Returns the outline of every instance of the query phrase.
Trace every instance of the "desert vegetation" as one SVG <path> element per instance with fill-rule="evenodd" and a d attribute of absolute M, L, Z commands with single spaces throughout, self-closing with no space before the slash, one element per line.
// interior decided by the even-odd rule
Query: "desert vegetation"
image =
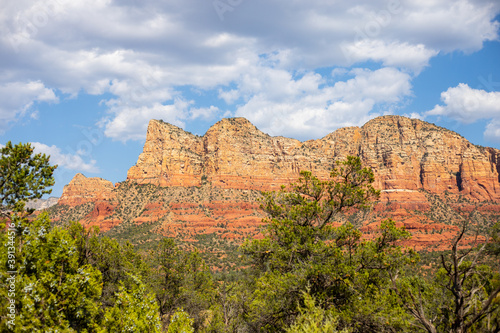
<path fill-rule="evenodd" d="M 359 157 L 350 157 L 337 163 L 328 180 L 320 180 L 309 172 L 302 172 L 297 181 L 277 191 L 263 193 L 261 202 L 264 215 L 262 238 L 247 238 L 241 246 L 218 251 L 224 244 L 211 234 L 196 236 L 198 241 L 214 251 L 209 264 L 197 248 L 181 245 L 173 238 L 159 236 L 155 246 L 138 248 L 125 240 L 120 241 L 100 232 L 97 227 L 86 228 L 77 222 L 52 223 L 47 212 L 35 216 L 23 208 L 26 199 L 39 198 L 53 182 L 54 167 L 49 166 L 47 156 L 33 155 L 29 145 L 8 145 L 1 150 L 0 173 L 2 221 L 0 237 L 0 292 L 4 305 L 0 309 L 0 331 L 89 332 L 444 332 L 500 332 L 499 225 L 481 225 L 459 215 L 452 231 L 456 233 L 448 250 L 432 253 L 420 253 L 404 245 L 412 235 L 390 219 L 382 221 L 366 238 L 356 222 L 380 194 L 372 185 L 374 178 L 372 170 L 362 166 Z M 149 229 L 160 227 L 160 222 L 120 225 L 126 235 L 134 233 L 137 241 L 147 241 Z M 223 259 L 227 252 L 234 252 L 233 265 L 218 265 L 214 258 Z M 134 193 L 152 195 L 156 193 L 147 186 L 134 188 Z M 141 211 L 147 208 L 138 201 L 131 209 Z M 27 170 L 14 177 L 11 170 Z M 131 211 L 118 211 L 126 218 Z M 93 207 L 79 207 L 82 212 Z M 343 215 L 354 210 L 360 213 Z"/>

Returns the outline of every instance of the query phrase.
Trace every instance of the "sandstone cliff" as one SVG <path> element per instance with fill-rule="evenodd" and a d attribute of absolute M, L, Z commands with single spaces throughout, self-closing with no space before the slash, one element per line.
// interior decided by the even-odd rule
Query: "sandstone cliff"
<path fill-rule="evenodd" d="M 70 182 L 69 184 L 64 186 L 63 193 L 58 202 L 59 205 L 77 206 L 89 202 L 94 202 L 102 200 L 107 201 L 111 201 L 115 198 L 114 187 L 113 183 L 104 179 L 95 177 L 93 178 L 88 178 L 79 172 Z"/>
<path fill-rule="evenodd" d="M 207 182 L 216 187 L 242 189 L 273 190 L 296 179 L 300 170 L 309 170 L 319 177 L 327 178 L 335 161 L 343 159 L 348 155 L 360 156 L 364 164 L 374 170 L 376 178 L 375 187 L 390 192 L 421 189 L 437 194 L 445 192 L 464 194 L 477 200 L 500 200 L 499 172 L 500 168 L 500 150 L 477 147 L 456 133 L 423 121 L 397 116 L 384 116 L 372 120 L 361 127 L 342 128 L 320 139 L 303 142 L 281 137 L 272 137 L 260 131 L 244 118 L 223 119 L 210 128 L 203 137 L 196 136 L 172 125 L 155 120 L 150 121 L 145 145 L 136 165 L 129 169 L 127 179 L 141 184 L 148 183 L 163 186 L 199 186 Z"/>
<path fill-rule="evenodd" d="M 239 243 L 247 237 L 258 237 L 264 215 L 259 206 L 260 190 L 272 190 L 296 180 L 300 170 L 309 170 L 321 178 L 328 178 L 335 161 L 344 159 L 348 155 L 360 156 L 364 164 L 372 168 L 376 177 L 374 186 L 383 192 L 371 213 L 359 212 L 340 219 L 349 219 L 368 236 L 384 218 L 392 218 L 412 232 L 413 238 L 407 245 L 420 249 L 424 248 L 445 249 L 456 233 L 456 224 L 466 219 L 477 225 L 486 226 L 500 218 L 500 150 L 475 146 L 456 133 L 422 121 L 396 116 L 387 116 L 373 119 L 361 127 L 342 128 L 320 139 L 303 142 L 282 137 L 272 137 L 260 131 L 244 118 L 223 119 L 210 128 L 204 136 L 197 136 L 162 121 L 152 120 L 149 125 L 145 145 L 136 165 L 129 169 L 127 180 L 114 186 L 111 182 L 98 178 L 88 178 L 79 174 L 66 186 L 57 206 L 49 208 L 54 221 L 77 220 L 87 227 L 96 225 L 113 237 L 120 238 L 142 246 L 154 243 L 164 236 L 173 237 L 198 246 L 205 235 L 229 242 Z M 213 243 L 201 251 L 213 251 Z"/>

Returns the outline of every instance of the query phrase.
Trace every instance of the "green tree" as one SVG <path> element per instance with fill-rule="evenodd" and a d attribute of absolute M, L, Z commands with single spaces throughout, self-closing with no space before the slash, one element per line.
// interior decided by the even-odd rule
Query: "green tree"
<path fill-rule="evenodd" d="M 451 251 L 440 256 L 440 267 L 435 274 L 433 279 L 425 279 L 428 272 L 424 270 L 420 276 L 403 277 L 398 279 L 393 278 L 393 285 L 408 313 L 414 317 L 421 328 L 429 333 L 444 332 L 460 333 L 471 332 L 500 332 L 500 266 L 497 258 L 491 258 L 486 255 L 489 248 L 492 254 L 497 255 L 498 243 L 497 231 L 495 226 L 492 233 L 492 240 L 480 243 L 476 237 L 474 244 L 467 244 L 465 237 L 471 226 L 469 221 L 464 220 L 458 234 L 452 243 Z"/>
<path fill-rule="evenodd" d="M 299 313 L 297 307 L 303 301 L 302 293 L 307 289 L 324 309 L 334 308 L 341 312 L 344 318 L 354 319 L 357 312 L 352 307 L 357 299 L 369 298 L 386 285 L 388 280 L 388 271 L 396 270 L 412 260 L 413 252 L 404 250 L 399 246 L 399 240 L 409 238 L 409 233 L 396 227 L 393 221 L 383 222 L 379 232 L 379 237 L 372 241 L 362 240 L 360 232 L 349 223 L 335 228 L 331 224 L 341 212 L 349 208 L 368 208 L 370 200 L 377 197 L 379 192 L 370 185 L 374 180 L 372 171 L 361 166 L 360 158 L 348 157 L 346 161 L 338 162 L 336 167 L 331 173 L 331 180 L 323 181 L 314 176 L 309 172 L 302 172 L 298 181 L 288 191 L 284 187 L 278 192 L 264 193 L 264 210 L 269 214 L 268 223 L 263 239 L 246 241 L 241 248 L 255 274 L 250 286 L 253 291 L 245 316 L 252 330 L 281 331 L 292 324 Z M 347 326 L 347 321 L 341 325 Z"/>
<path fill-rule="evenodd" d="M 34 150 L 30 143 L 13 145 L 10 141 L 0 151 L 0 217 L 8 217 L 10 211 L 15 211 L 19 212 L 24 210 L 24 205 L 27 201 L 40 198 L 45 194 L 50 194 L 52 190 L 46 188 L 54 185 L 53 171 L 58 167 L 49 165 L 49 157 L 44 154 L 33 154 Z"/>
<path fill-rule="evenodd" d="M 306 292 L 303 292 L 304 298 L 304 308 L 299 307 L 300 314 L 294 324 L 285 331 L 288 333 L 348 333 L 349 331 L 345 329 L 341 331 L 337 330 L 338 319 L 319 306 L 317 306 L 314 298 Z"/>
<path fill-rule="evenodd" d="M 59 227 L 51 228 L 47 213 L 43 213 L 33 220 L 24 232 L 24 243 L 21 250 L 16 253 L 16 272 L 15 276 L 16 286 L 13 295 L 17 312 L 14 327 L 6 327 L 7 319 L 3 306 L 0 310 L 2 318 L 0 331 L 12 330 L 16 332 L 56 330 L 72 332 L 95 331 L 98 327 L 97 317 L 100 310 L 99 301 L 101 293 L 101 275 L 99 271 L 89 265 L 79 266 L 77 248 L 67 231 Z M 0 271 L 2 284 L 0 293 L 4 293 L 7 289 L 5 282 L 13 276 L 7 272 L 14 270 L 6 263 L 7 253 L 7 247 L 1 245 L 0 252 L 1 271 Z M 2 244 L 6 244 L 7 233 L 1 233 Z M 9 299 L 8 295 L 2 295 L 2 299 Z M 20 242 L 18 237 L 15 242 Z"/>
<path fill-rule="evenodd" d="M 154 261 L 154 270 L 152 274 L 150 284 L 155 292 L 160 309 L 161 316 L 165 326 L 168 322 L 170 318 L 178 308 L 183 308 L 194 321 L 192 326 L 198 331 L 211 331 L 221 321 L 220 314 L 220 310 L 216 302 L 217 292 L 215 283 L 208 267 L 197 251 L 190 252 L 179 249 L 173 239 L 165 238 L 160 243 L 158 249 L 153 253 Z"/>
<path fill-rule="evenodd" d="M 116 301 L 114 306 L 106 310 L 103 323 L 101 328 L 103 332 L 136 332 L 140 333 L 157 332 L 161 332 L 162 327 L 158 309 L 158 305 L 153 294 L 147 292 L 146 287 L 137 277 L 131 276 L 135 283 L 129 291 L 122 283 L 119 288 Z"/>
<path fill-rule="evenodd" d="M 79 223 L 75 222 L 71 222 L 66 227 L 69 233 L 74 241 L 77 248 L 78 258 L 79 265 L 90 265 L 100 271 L 102 275 L 102 289 L 101 302 L 103 308 L 111 307 L 115 304 L 120 286 L 123 285 L 127 290 L 136 288 L 135 278 L 130 278 L 133 276 L 145 281 L 148 275 L 149 268 L 143 259 L 129 242 L 121 244 L 116 240 L 100 235 L 98 226 L 86 229 Z"/>
<path fill-rule="evenodd" d="M 169 326 L 168 327 L 167 333 L 192 333 L 194 332 L 193 323 L 193 319 L 190 318 L 188 314 L 181 309 L 179 309 L 172 315 Z"/>

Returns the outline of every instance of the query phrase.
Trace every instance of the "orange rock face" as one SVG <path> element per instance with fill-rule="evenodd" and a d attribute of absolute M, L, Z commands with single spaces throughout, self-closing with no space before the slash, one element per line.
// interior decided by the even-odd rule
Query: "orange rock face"
<path fill-rule="evenodd" d="M 59 205 L 77 206 L 89 202 L 95 202 L 101 200 L 112 200 L 115 198 L 114 187 L 112 182 L 99 178 L 88 178 L 79 173 L 73 178 L 69 184 L 64 186 L 63 193 L 58 202 Z"/>
<path fill-rule="evenodd" d="M 63 220 L 65 214 L 87 226 L 98 225 L 103 232 L 121 223 L 118 233 L 126 229 L 128 238 L 140 229 L 138 244 L 160 235 L 174 237 L 193 243 L 197 242 L 197 235 L 207 234 L 238 243 L 247 237 L 260 237 L 264 214 L 259 207 L 259 191 L 274 190 L 297 179 L 301 170 L 308 170 L 320 178 L 327 179 L 336 161 L 343 160 L 349 155 L 359 156 L 365 166 L 371 167 L 375 175 L 374 187 L 381 190 L 381 196 L 370 213 L 351 212 L 347 218 L 355 222 L 368 237 L 373 237 L 382 219 L 391 218 L 412 232 L 413 237 L 406 245 L 421 249 L 430 247 L 445 250 L 456 233 L 459 221 L 474 215 L 474 223 L 486 224 L 498 219 L 500 212 L 500 150 L 475 146 L 456 133 L 422 121 L 398 116 L 384 116 L 372 120 L 361 127 L 342 128 L 320 139 L 303 142 L 282 137 L 273 137 L 261 132 L 244 118 L 223 119 L 209 129 L 203 137 L 196 136 L 170 124 L 155 120 L 150 120 L 145 145 L 136 165 L 129 169 L 126 181 L 115 187 L 111 182 L 98 178 L 87 178 L 79 173 L 66 187 L 58 204 L 71 206 L 68 212 L 58 212 L 58 218 Z"/>
<path fill-rule="evenodd" d="M 162 186 L 198 186 L 207 182 L 217 187 L 242 189 L 273 190 L 296 179 L 301 170 L 309 170 L 321 178 L 327 178 L 336 160 L 342 160 L 348 155 L 360 156 L 363 163 L 373 169 L 376 177 L 375 187 L 384 190 L 416 190 L 423 189 L 432 193 L 460 193 L 478 200 L 500 200 L 499 172 L 500 168 L 500 151 L 492 148 L 483 148 L 475 146 L 456 133 L 419 120 L 396 116 L 383 116 L 370 121 L 362 127 L 342 128 L 320 139 L 303 142 L 281 137 L 272 137 L 260 131 L 244 118 L 223 119 L 209 129 L 203 137 L 192 135 L 175 126 L 155 120 L 150 121 L 145 145 L 136 165 L 129 170 L 127 179 L 140 183 L 150 183 Z"/>
<path fill-rule="evenodd" d="M 86 228 L 94 226 L 98 226 L 100 231 L 103 232 L 110 230 L 113 227 L 121 223 L 121 221 L 117 219 L 109 219 L 108 217 L 112 215 L 114 211 L 115 206 L 106 201 L 99 201 L 95 203 L 94 208 L 86 217 L 79 222 L 83 224 Z"/>

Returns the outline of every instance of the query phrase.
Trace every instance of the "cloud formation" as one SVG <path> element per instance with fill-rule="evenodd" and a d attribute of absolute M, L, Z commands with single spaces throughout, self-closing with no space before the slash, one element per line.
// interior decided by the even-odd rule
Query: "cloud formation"
<path fill-rule="evenodd" d="M 425 113 L 426 115 L 437 116 L 445 116 L 453 119 L 465 124 L 470 124 L 482 119 L 492 120 L 488 124 L 484 133 L 485 138 L 491 141 L 500 141 L 500 92 L 488 92 L 484 90 L 471 88 L 466 84 L 460 83 L 458 86 L 449 88 L 447 91 L 441 93 L 441 99 L 445 105 L 437 105 L 431 110 Z"/>
<path fill-rule="evenodd" d="M 242 85 L 238 90 L 251 92 L 247 95 L 248 101 L 237 109 L 236 115 L 246 117 L 262 130 L 273 135 L 286 135 L 304 139 L 325 135 L 340 127 L 361 125 L 373 117 L 384 111 L 375 111 L 374 107 L 378 105 L 381 110 L 390 110 L 390 105 L 395 106 L 411 93 L 411 76 L 394 68 L 385 67 L 374 71 L 358 68 L 349 72 L 353 78 L 345 81 L 337 81 L 332 86 L 324 85 L 325 79 L 318 74 L 309 73 L 298 79 L 294 79 L 285 71 L 280 70 L 270 71 L 263 71 L 262 75 L 269 76 L 262 80 L 242 80 Z M 268 82 L 264 87 L 256 86 L 255 82 Z"/>
<path fill-rule="evenodd" d="M 83 172 L 99 173 L 99 169 L 96 165 L 96 160 L 90 160 L 90 162 L 85 162 L 82 157 L 83 153 L 81 152 L 77 152 L 74 154 L 66 154 L 62 153 L 61 149 L 54 145 L 50 146 L 37 142 L 32 142 L 34 149 L 35 153 L 42 153 L 50 156 L 50 163 L 53 165 L 57 164 L 60 167 L 66 168 L 72 170 Z"/>
<path fill-rule="evenodd" d="M 48 102 L 57 103 L 59 100 L 52 89 L 45 87 L 43 83 L 39 81 L 20 82 L 17 81 L 13 82 L 7 82 L 0 85 L 0 132 L 5 131 L 10 123 L 30 113 L 36 117 L 36 110 L 33 106 L 39 102 Z"/>
<path fill-rule="evenodd" d="M 21 0 L 15 2 L 3 1 L 0 17 L 0 30 L 7 32 L 0 37 L 0 98 L 6 96 L 0 107 L 0 119 L 4 125 L 24 117 L 38 102 L 58 102 L 57 94 L 68 94 L 75 97 L 83 93 L 95 95 L 112 94 L 112 98 L 104 97 L 109 113 L 99 121 L 105 128 L 106 135 L 116 140 L 142 140 L 150 117 L 161 118 L 181 126 L 191 119 L 207 119 L 215 114 L 228 112 L 246 117 L 259 123 L 266 112 L 273 112 L 272 123 L 278 126 L 273 133 L 307 137 L 314 126 L 320 126 L 322 133 L 346 124 L 358 124 L 383 112 L 389 112 L 411 93 L 411 80 L 427 66 L 431 58 L 441 52 L 463 51 L 473 52 L 481 49 L 484 42 L 497 39 L 499 23 L 492 20 L 500 11 L 500 2 L 492 0 L 447 0 L 433 1 L 365 0 L 354 3 L 347 1 L 326 2 L 322 0 L 299 1 L 271 0 L 225 2 L 230 8 L 222 12 L 214 7 L 213 1 L 175 0 L 170 1 L 148 0 L 144 1 L 52 0 L 41 2 Z M 344 79 L 317 73 L 318 68 L 345 68 L 352 78 Z M 218 94 L 219 101 L 196 101 L 187 91 L 194 90 L 201 94 Z M 388 76 L 403 85 L 399 87 L 387 80 Z M 372 62 L 376 67 L 363 68 L 365 62 Z M 218 103 L 226 103 L 227 110 Z"/>
<path fill-rule="evenodd" d="M 446 91 L 441 93 L 441 99 L 445 105 L 437 105 L 431 110 L 427 112 L 427 115 L 439 115 L 446 116 L 466 124 L 473 123 L 480 119 L 500 118 L 500 92 L 489 92 L 482 90 L 470 88 L 467 84 L 460 83 L 458 86 L 450 88 Z"/>

